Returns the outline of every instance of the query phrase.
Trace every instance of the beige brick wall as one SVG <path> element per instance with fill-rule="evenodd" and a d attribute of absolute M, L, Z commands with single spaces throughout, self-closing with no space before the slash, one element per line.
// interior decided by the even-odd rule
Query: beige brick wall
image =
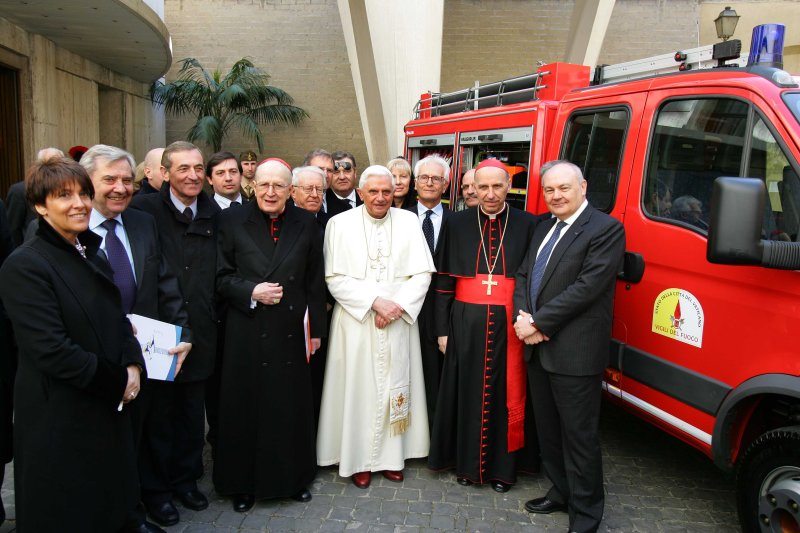
<path fill-rule="evenodd" d="M 165 0 L 165 19 L 172 36 L 175 62 L 166 78 L 174 79 L 181 59 L 191 56 L 201 61 L 205 67 L 227 70 L 235 60 L 247 56 L 272 76 L 271 83 L 287 91 L 310 116 L 300 127 L 268 126 L 261 129 L 265 139 L 264 155 L 284 158 L 292 165 L 300 164 L 305 153 L 312 148 L 321 147 L 331 150 L 345 149 L 353 152 L 360 166 L 366 166 L 367 154 L 336 0 Z M 184 138 L 192 120 L 167 118 L 167 142 Z M 256 149 L 256 145 L 235 133 L 224 141 L 223 147 L 236 153 L 247 148 Z"/>
<path fill-rule="evenodd" d="M 444 11 L 441 90 L 446 92 L 472 86 L 476 80 L 486 83 L 534 71 L 538 61 L 549 62 L 561 60 L 565 52 L 574 2 L 553 0 L 446 0 Z M 697 0 L 617 0 L 613 11 L 599 59 L 599 63 L 615 63 L 696 46 L 698 37 L 697 21 L 698 13 Z"/>

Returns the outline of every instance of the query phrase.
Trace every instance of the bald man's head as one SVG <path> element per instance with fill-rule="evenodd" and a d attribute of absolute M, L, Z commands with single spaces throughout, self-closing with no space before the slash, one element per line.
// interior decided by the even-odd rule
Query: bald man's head
<path fill-rule="evenodd" d="M 144 162 L 144 174 L 150 185 L 157 190 L 159 190 L 164 180 L 161 170 L 161 161 L 164 150 L 164 148 L 154 148 L 147 153 Z"/>

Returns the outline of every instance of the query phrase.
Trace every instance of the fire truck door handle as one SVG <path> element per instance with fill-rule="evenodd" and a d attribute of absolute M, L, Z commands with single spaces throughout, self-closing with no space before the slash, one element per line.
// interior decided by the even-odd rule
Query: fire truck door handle
<path fill-rule="evenodd" d="M 631 283 L 637 283 L 642 279 L 645 268 L 645 264 L 643 256 L 641 254 L 633 252 L 625 252 L 621 271 L 618 274 L 618 279 Z"/>

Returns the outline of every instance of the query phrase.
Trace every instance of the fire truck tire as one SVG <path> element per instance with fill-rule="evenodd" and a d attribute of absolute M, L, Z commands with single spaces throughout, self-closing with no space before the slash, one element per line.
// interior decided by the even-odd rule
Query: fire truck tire
<path fill-rule="evenodd" d="M 794 426 L 772 430 L 761 435 L 751 444 L 743 455 L 737 469 L 736 480 L 738 515 L 744 533 L 794 531 L 800 531 L 800 427 Z"/>

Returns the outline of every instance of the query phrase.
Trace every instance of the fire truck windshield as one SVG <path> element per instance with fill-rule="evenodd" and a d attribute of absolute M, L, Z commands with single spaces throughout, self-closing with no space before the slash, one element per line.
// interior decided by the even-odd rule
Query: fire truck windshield
<path fill-rule="evenodd" d="M 788 92 L 783 94 L 783 99 L 786 104 L 787 105 L 797 121 L 800 122 L 800 92 Z"/>

